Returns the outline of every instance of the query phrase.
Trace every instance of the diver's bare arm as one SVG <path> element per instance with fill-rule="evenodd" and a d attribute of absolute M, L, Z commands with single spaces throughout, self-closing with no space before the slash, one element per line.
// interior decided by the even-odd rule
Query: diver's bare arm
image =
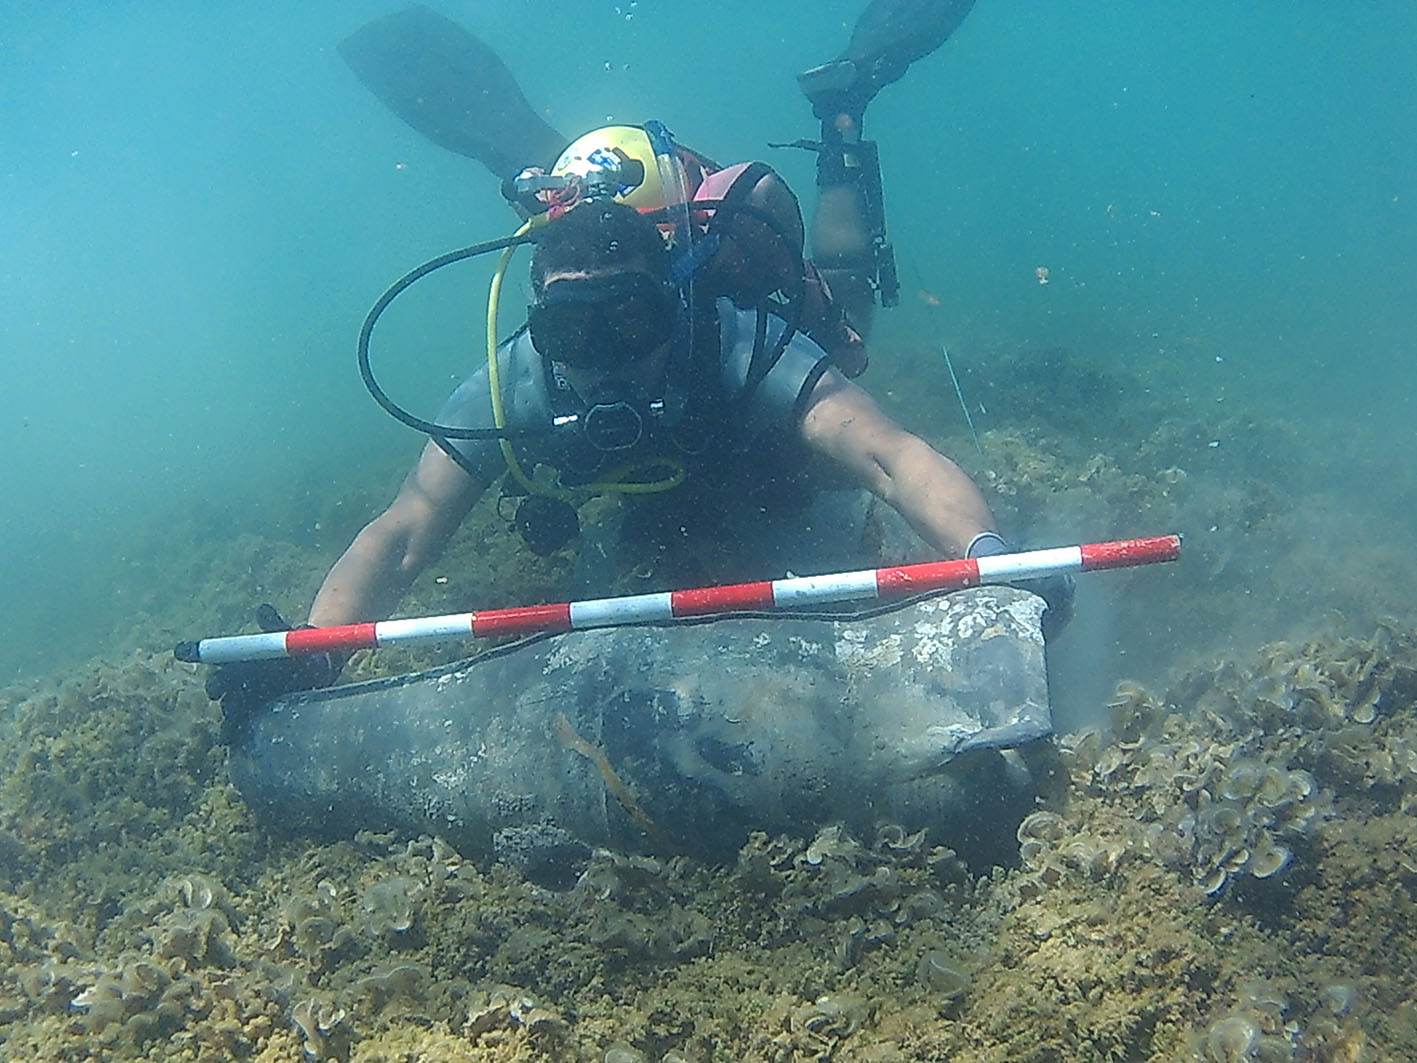
<path fill-rule="evenodd" d="M 390 506 L 363 529 L 327 575 L 310 609 L 309 624 L 326 626 L 387 618 L 418 573 L 437 557 L 468 510 L 487 485 L 487 481 L 477 482 L 430 442 Z"/>
<path fill-rule="evenodd" d="M 833 371 L 827 372 L 813 388 L 802 426 L 803 437 L 814 449 L 836 460 L 860 478 L 871 491 L 894 507 L 923 539 L 947 556 L 962 557 L 974 535 L 996 527 L 987 504 L 968 476 L 954 463 L 888 418 L 866 392 Z"/>

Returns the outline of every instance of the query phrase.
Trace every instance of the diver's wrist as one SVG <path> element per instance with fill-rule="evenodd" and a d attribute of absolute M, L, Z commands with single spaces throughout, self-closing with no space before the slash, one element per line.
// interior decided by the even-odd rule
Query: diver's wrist
<path fill-rule="evenodd" d="M 963 556 L 968 559 L 975 559 L 982 557 L 995 556 L 1012 552 L 1013 548 L 1000 534 L 994 531 L 983 531 L 974 536 L 970 541 Z"/>

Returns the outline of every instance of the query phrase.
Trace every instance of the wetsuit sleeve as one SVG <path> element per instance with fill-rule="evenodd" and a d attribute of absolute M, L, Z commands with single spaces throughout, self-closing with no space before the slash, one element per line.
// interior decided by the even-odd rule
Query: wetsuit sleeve
<path fill-rule="evenodd" d="M 540 360 L 524 331 L 505 342 L 499 352 L 499 368 L 508 427 L 518 427 L 549 425 L 551 415 Z M 488 429 L 495 427 L 492 409 L 487 366 L 483 365 L 460 385 L 445 402 L 436 419 L 438 424 L 459 428 Z M 483 470 L 490 479 L 501 471 L 503 460 L 497 440 L 489 439 L 447 439 L 447 443 L 458 451 L 472 467 Z M 518 444 L 519 453 L 526 451 L 525 444 Z"/>
<path fill-rule="evenodd" d="M 831 356 L 811 338 L 801 333 L 794 334 L 771 369 L 750 395 L 744 393 L 755 350 L 759 359 L 770 357 L 776 348 L 786 326 L 782 318 L 768 314 L 759 340 L 759 312 L 739 310 L 729 300 L 719 299 L 719 310 L 724 392 L 739 412 L 736 419 L 739 445 L 746 445 L 771 432 L 795 429 L 803 416 L 808 395 L 831 363 Z"/>
<path fill-rule="evenodd" d="M 485 366 L 462 382 L 446 401 L 435 419 L 437 424 L 460 428 L 489 428 L 493 426 L 487 370 Z M 489 477 L 493 475 L 500 457 L 496 440 L 468 439 L 448 439 L 444 441 L 461 455 L 468 466 L 485 471 Z"/>

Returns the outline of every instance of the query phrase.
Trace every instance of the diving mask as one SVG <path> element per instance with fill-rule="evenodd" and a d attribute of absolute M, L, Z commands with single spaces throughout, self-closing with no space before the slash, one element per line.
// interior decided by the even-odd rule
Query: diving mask
<path fill-rule="evenodd" d="M 667 287 L 646 273 L 638 272 L 596 277 L 556 279 L 547 284 L 538 300 L 528 309 L 528 327 L 534 347 L 543 357 L 572 367 L 604 371 L 641 360 L 670 339 L 675 331 L 678 306 Z"/>

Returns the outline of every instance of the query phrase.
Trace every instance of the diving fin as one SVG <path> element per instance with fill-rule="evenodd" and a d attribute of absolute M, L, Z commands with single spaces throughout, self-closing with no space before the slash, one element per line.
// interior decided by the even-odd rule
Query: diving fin
<path fill-rule="evenodd" d="M 798 74 L 799 85 L 812 103 L 817 117 L 827 121 L 844 113 L 859 123 L 864 109 L 880 89 L 902 77 L 912 62 L 935 51 L 957 29 L 974 4 L 974 0 L 872 0 L 856 22 L 850 42 L 844 52 L 835 60 Z"/>
<path fill-rule="evenodd" d="M 338 51 L 360 80 L 381 101 L 419 133 L 448 150 L 479 160 L 498 178 L 509 179 L 528 166 L 550 166 L 568 142 L 531 108 L 511 72 L 489 46 L 454 22 L 423 5 L 415 5 L 367 23 L 340 43 Z"/>

